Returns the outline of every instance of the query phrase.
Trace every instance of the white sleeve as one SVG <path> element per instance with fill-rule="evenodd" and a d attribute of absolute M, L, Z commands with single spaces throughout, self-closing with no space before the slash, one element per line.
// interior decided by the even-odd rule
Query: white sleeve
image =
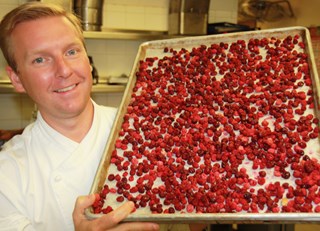
<path fill-rule="evenodd" d="M 1 206 L 0 211 L 1 209 L 0 220 L 0 231 L 33 231 L 36 230 L 32 227 L 31 223 L 28 218 L 17 212 L 9 201 L 0 193 L 0 202 Z"/>
<path fill-rule="evenodd" d="M 25 217 L 20 214 L 11 214 L 5 217 L 0 217 L 0 231 L 35 231 L 35 230 L 30 223 L 30 221 Z"/>

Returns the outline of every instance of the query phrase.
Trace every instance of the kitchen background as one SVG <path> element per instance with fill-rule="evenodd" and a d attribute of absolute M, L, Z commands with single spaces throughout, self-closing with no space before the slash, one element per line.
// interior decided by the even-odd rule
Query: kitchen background
<path fill-rule="evenodd" d="M 168 30 L 168 12 L 169 0 L 104 0 L 102 30 L 111 29 L 117 29 L 131 31 L 154 31 L 160 33 Z M 100 82 L 105 82 L 104 78 L 111 76 L 116 77 L 124 74 L 129 75 L 140 44 L 150 39 L 143 36 L 134 37 L 129 35 L 119 36 L 115 39 L 109 37 L 105 38 L 90 38 L 86 39 L 88 54 L 93 57 L 94 64 L 98 71 Z M 24 127 L 32 120 L 34 106 L 31 100 L 24 94 L 15 94 L 11 88 L 5 91 L 0 91 L 0 129 L 14 129 Z M 210 3 L 209 18 L 209 22 L 226 21 L 235 23 L 237 20 L 237 1 L 233 0 L 226 0 L 222 1 L 214 0 Z M 124 86 L 105 87 L 100 85 L 94 87 L 92 98 L 98 103 L 111 106 L 118 106 L 122 98 Z M 0 0 L 0 19 L 9 11 L 26 0 Z M 0 79 L 4 82 L 8 81 L 5 71 L 5 62 L 1 53 L 0 62 Z M 65 4 L 65 0 L 52 1 L 44 0 L 45 1 Z M 9 88 L 8 84 L 3 84 L 1 88 Z M 157 39 L 159 37 L 155 36 L 151 38 Z M 89 32 L 88 37 L 91 37 Z"/>
<path fill-rule="evenodd" d="M 129 75 L 140 44 L 149 40 L 163 38 L 157 34 L 167 33 L 168 29 L 169 0 L 105 0 L 102 13 L 102 31 L 111 30 L 124 30 L 130 33 L 120 35 L 115 37 L 111 36 L 99 36 L 99 32 L 92 33 L 88 32 L 86 35 L 86 42 L 88 50 L 88 54 L 93 57 L 94 64 L 98 71 L 100 84 L 94 87 L 92 93 L 92 98 L 102 105 L 118 106 L 121 100 L 123 94 L 124 86 L 106 86 L 105 82 L 107 77 L 117 77 L 123 75 Z M 24 94 L 16 94 L 7 82 L 9 82 L 5 72 L 5 62 L 1 53 L 0 60 L 0 94 L 0 129 L 15 129 L 24 127 L 33 119 L 34 106 L 33 102 Z M 295 15 L 293 18 L 284 18 L 275 22 L 257 22 L 256 27 L 262 29 L 300 25 L 298 26 L 315 27 L 320 25 L 320 15 L 318 11 L 320 8 L 320 1 L 316 0 L 306 0 L 302 3 L 298 0 L 290 0 L 291 5 Z M 208 12 L 208 23 L 226 22 L 231 23 L 238 23 L 238 0 L 211 0 Z M 28 0 L 0 0 L 0 18 L 13 8 Z M 150 37 L 146 36 L 133 36 L 135 31 L 152 31 L 156 34 Z M 66 0 L 50 1 L 65 5 Z M 49 2 L 49 0 L 42 0 Z"/>
<path fill-rule="evenodd" d="M 168 24 L 169 0 L 105 0 L 102 13 L 102 31 L 115 30 L 127 31 L 129 33 L 121 33 L 115 36 L 111 33 L 106 35 L 100 32 L 86 32 L 85 35 L 89 55 L 93 57 L 94 64 L 98 71 L 100 84 L 93 86 L 92 98 L 100 104 L 117 107 L 121 100 L 124 89 L 124 85 L 114 85 L 110 86 L 106 84 L 107 77 L 118 77 L 122 75 L 129 75 L 140 44 L 148 40 L 164 38 L 166 37 L 161 35 L 168 31 Z M 4 69 L 6 64 L 0 53 L 0 129 L 17 129 L 25 127 L 33 118 L 35 110 L 33 102 L 24 94 L 17 94 L 10 85 Z M 320 4 L 320 0 L 289 0 L 295 17 L 286 17 L 273 22 L 241 21 L 244 23 L 261 29 L 291 26 L 303 26 L 311 28 L 315 56 L 319 71 L 320 63 L 319 59 L 320 41 L 319 27 L 320 25 L 320 13 L 319 15 Z M 239 4 L 238 0 L 211 0 L 208 12 L 208 23 L 217 23 L 222 22 L 235 23 L 239 23 Z M 0 19 L 9 11 L 27 0 L 0 0 Z M 302 225 L 295 225 L 295 231 L 311 231 L 320 230 L 319 225 Z M 149 31 L 141 36 L 136 31 Z M 66 1 L 62 0 L 53 2 L 64 4 Z"/>

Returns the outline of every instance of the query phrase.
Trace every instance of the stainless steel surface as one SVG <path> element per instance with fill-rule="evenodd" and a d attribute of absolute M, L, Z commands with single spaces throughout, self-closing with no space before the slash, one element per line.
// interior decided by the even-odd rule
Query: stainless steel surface
<path fill-rule="evenodd" d="M 138 31 L 118 30 L 104 30 L 102 31 L 84 31 L 84 35 L 86 39 L 114 39 L 135 40 L 146 40 L 144 41 L 151 40 L 166 39 L 178 37 L 183 37 L 180 35 L 169 35 L 165 33 L 161 32 L 149 31 Z"/>
<path fill-rule="evenodd" d="M 83 30 L 88 31 L 101 31 L 103 12 L 103 0 L 75 0 L 74 3 L 74 9 L 75 13 L 81 17 L 82 21 Z"/>
<path fill-rule="evenodd" d="M 190 49 L 197 46 L 223 42 L 226 43 L 231 43 L 242 39 L 247 41 L 252 38 L 261 39 L 267 37 L 285 38 L 289 35 L 294 35 L 299 34 L 306 45 L 304 50 L 309 56 L 308 60 L 310 71 L 310 75 L 313 81 L 314 97 L 316 107 L 315 111 L 318 118 L 319 106 L 319 94 L 320 86 L 318 74 L 315 65 L 314 57 L 310 40 L 310 36 L 308 30 L 303 27 L 292 27 L 290 28 L 284 28 L 268 30 L 225 34 L 208 36 L 203 36 L 184 38 L 179 39 L 161 40 L 144 43 L 140 47 L 131 73 L 129 79 L 116 119 L 115 124 L 110 134 L 111 137 L 106 145 L 105 152 L 100 162 L 90 193 L 99 193 L 105 182 L 110 162 L 111 154 L 113 150 L 122 125 L 122 120 L 123 116 L 126 112 L 135 83 L 135 74 L 139 67 L 139 61 L 143 60 L 147 57 L 156 56 L 163 51 L 163 47 L 169 47 L 178 50 L 182 48 Z M 244 212 L 232 213 L 186 213 L 164 214 L 153 214 L 150 212 L 144 212 L 140 213 L 136 211 L 128 216 L 124 221 L 155 221 L 161 223 L 198 223 L 202 222 L 207 223 L 244 223 L 248 224 L 259 223 L 293 223 L 320 222 L 320 213 L 248 213 Z M 88 217 L 93 219 L 101 216 L 101 214 L 94 214 L 90 208 L 85 211 Z"/>
<path fill-rule="evenodd" d="M 207 34 L 208 12 L 210 0 L 200 0 L 202 1 L 194 0 L 170 0 L 169 7 L 169 20 L 168 33 L 171 34 L 197 35 L 202 35 Z"/>

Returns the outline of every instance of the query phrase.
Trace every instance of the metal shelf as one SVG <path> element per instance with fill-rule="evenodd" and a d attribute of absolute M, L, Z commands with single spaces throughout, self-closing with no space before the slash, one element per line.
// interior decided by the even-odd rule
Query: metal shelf
<path fill-rule="evenodd" d="M 124 92 L 126 86 L 124 85 L 114 85 L 104 84 L 100 83 L 102 84 L 97 84 L 92 86 L 92 93 L 109 93 Z M 11 83 L 4 82 L 0 82 L 0 94 L 6 94 L 17 93 Z"/>
<path fill-rule="evenodd" d="M 118 85 L 102 84 L 95 84 L 97 85 L 93 85 L 92 89 L 92 93 L 111 93 L 120 92 L 124 92 L 126 86 L 124 85 Z"/>
<path fill-rule="evenodd" d="M 14 88 L 10 82 L 8 82 L 2 81 L 4 82 L 0 82 L 0 94 L 6 94 L 13 93 L 17 93 Z"/>
<path fill-rule="evenodd" d="M 87 39 L 112 39 L 133 40 L 146 40 L 165 39 L 181 37 L 183 37 L 180 35 L 170 35 L 166 33 L 168 32 L 163 32 L 143 31 L 129 31 L 117 30 L 113 30 L 111 31 L 84 31 L 84 37 Z"/>

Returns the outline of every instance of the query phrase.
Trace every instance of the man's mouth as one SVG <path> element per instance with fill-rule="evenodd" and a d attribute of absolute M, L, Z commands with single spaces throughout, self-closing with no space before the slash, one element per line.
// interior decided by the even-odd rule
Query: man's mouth
<path fill-rule="evenodd" d="M 71 90 L 77 86 L 77 84 L 73 84 L 75 85 L 72 85 L 68 87 L 56 90 L 55 91 L 55 92 L 60 93 L 66 92 Z"/>

